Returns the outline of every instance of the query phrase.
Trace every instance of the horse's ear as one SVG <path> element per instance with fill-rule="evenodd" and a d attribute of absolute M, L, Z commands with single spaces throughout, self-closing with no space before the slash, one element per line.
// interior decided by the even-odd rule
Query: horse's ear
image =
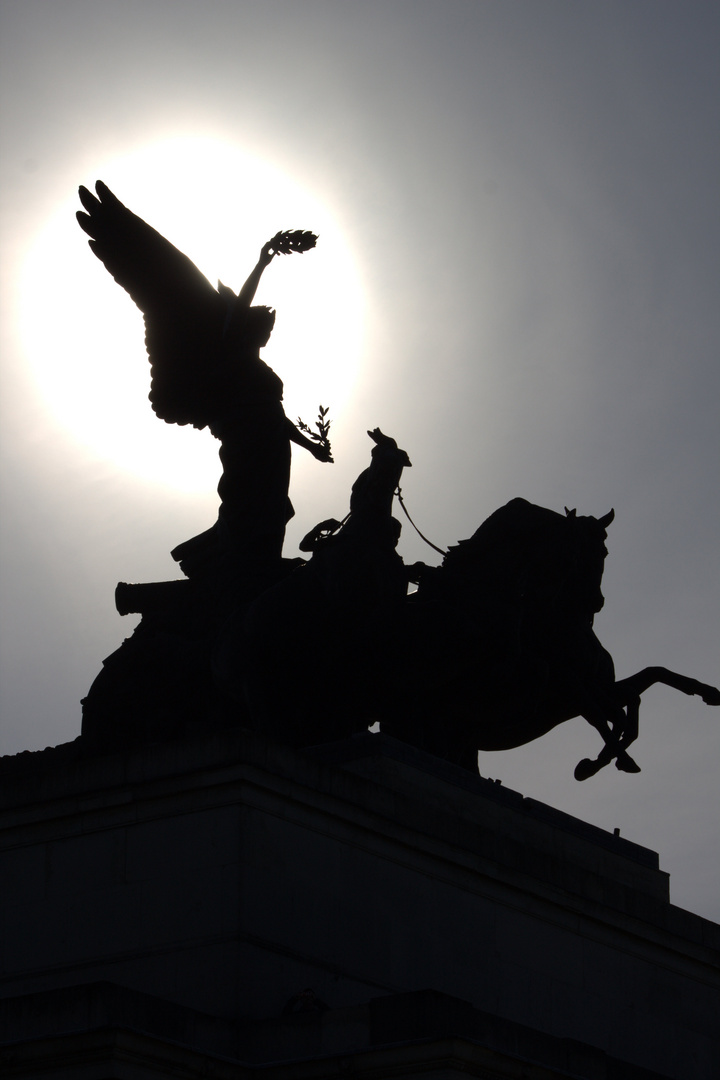
<path fill-rule="evenodd" d="M 605 515 L 599 519 L 599 523 L 603 528 L 607 528 L 611 524 L 614 519 L 615 513 L 613 508 Z"/>
<path fill-rule="evenodd" d="M 570 518 L 575 518 L 576 516 L 576 507 L 571 510 L 569 510 L 566 506 L 565 508 L 565 512 L 567 517 Z"/>

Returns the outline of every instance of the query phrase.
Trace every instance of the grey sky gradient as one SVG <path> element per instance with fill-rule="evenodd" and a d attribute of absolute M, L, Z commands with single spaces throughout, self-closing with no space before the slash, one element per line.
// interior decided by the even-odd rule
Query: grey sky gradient
<path fill-rule="evenodd" d="M 226 2 L 219 1 L 2 2 L 2 546 L 2 752 L 13 753 L 73 739 L 80 731 L 80 703 L 101 663 L 133 627 L 113 612 L 113 589 L 118 580 L 163 580 L 177 575 L 168 550 L 214 520 L 216 474 L 204 494 L 188 495 L 125 473 L 72 438 L 37 390 L 16 318 L 21 267 L 38 232 L 81 183 L 92 184 L 108 160 L 174 134 L 218 136 L 286 171 L 332 211 L 348 239 L 364 288 L 363 354 L 352 398 L 333 414 L 334 468 L 298 461 L 291 492 L 296 511 L 285 553 L 317 519 L 345 514 L 351 482 L 368 461 L 367 428 L 378 425 L 405 446 L 413 462 L 402 490 L 422 530 L 442 546 L 469 535 L 490 512 L 517 494 L 550 508 L 599 515 L 615 507 L 605 578 L 606 607 L 595 624 L 622 677 L 655 662 L 715 684 L 720 680 L 718 538 L 720 279 L 720 9 L 705 2 L 532 0 Z M 598 736 L 580 719 L 521 750 L 481 757 L 481 771 L 524 793 L 660 851 L 675 904 L 720 919 L 719 785 L 720 711 L 660 687 L 645 695 L 636 757 L 643 773 L 630 777 L 609 769 L 581 786 L 571 776 L 577 759 L 597 753 Z M 184 222 L 235 198 L 230 177 L 219 176 L 204 200 L 189 189 L 182 215 L 162 225 L 176 243 Z M 187 181 L 159 170 L 136 181 L 154 199 Z M 405 526 L 400 547 L 407 561 L 436 558 Z M 56 344 L 58 366 L 74 347 L 64 335 Z M 150 409 L 141 393 L 127 431 Z M 43 317 L 45 280 L 37 285 L 37 319 Z M 86 302 L 78 285 L 76 320 L 82 325 Z M 197 434 L 199 453 L 215 454 L 212 442 Z M 309 401 L 323 400 L 323 387 L 308 386 Z M 70 225 L 65 243 L 83 246 Z M 317 326 L 328 316 L 318 295 Z M 247 206 L 248 233 L 258 227 Z"/>

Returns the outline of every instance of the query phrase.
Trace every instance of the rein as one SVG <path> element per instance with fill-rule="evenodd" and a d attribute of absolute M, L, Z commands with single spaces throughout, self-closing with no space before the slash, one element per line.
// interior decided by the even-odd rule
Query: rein
<path fill-rule="evenodd" d="M 412 526 L 425 543 L 441 555 L 444 556 L 448 553 L 437 546 L 426 537 L 422 533 L 415 524 L 408 511 L 403 500 L 400 486 L 398 486 L 394 494 L 398 497 L 399 502 L 402 509 Z"/>

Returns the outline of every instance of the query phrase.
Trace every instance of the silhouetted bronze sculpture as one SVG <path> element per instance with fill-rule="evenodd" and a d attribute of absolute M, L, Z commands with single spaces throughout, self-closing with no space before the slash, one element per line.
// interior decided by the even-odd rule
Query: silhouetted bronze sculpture
<path fill-rule="evenodd" d="M 501 750 L 525 744 L 575 716 L 582 716 L 601 733 L 603 748 L 596 759 L 580 761 L 574 776 L 584 780 L 612 761 L 624 772 L 639 771 L 627 750 L 637 736 L 640 695 L 658 681 L 719 706 L 719 690 L 657 666 L 616 682 L 612 658 L 594 635 L 593 618 L 603 605 L 601 584 L 611 512 L 599 519 L 558 514 L 516 498 L 489 517 L 470 539 L 451 548 L 440 567 L 406 566 L 396 549 L 401 529 L 391 510 L 408 455 L 378 429 L 368 432 L 374 443 L 370 465 L 353 486 L 347 518 L 323 520 L 300 544 L 310 560 L 282 558 L 285 527 L 293 512 L 289 501 L 290 441 L 306 447 L 320 460 L 331 461 L 326 410 L 321 409 L 317 434 L 309 438 L 284 417 L 281 380 L 258 357 L 273 325 L 274 312 L 251 306 L 261 275 L 275 254 L 314 247 L 313 233 L 279 233 L 263 247 L 258 263 L 238 296 L 219 283 L 217 291 L 185 256 L 97 183 L 98 200 L 82 187 L 79 219 L 95 253 L 144 312 L 152 374 L 151 403 L 166 422 L 207 426 L 221 442 L 220 512 L 215 526 L 172 551 L 188 580 L 142 585 L 118 585 L 118 611 L 143 613 L 133 636 L 107 660 L 84 702 L 83 741 L 89 753 L 177 736 L 212 725 L 241 724 L 301 747 L 349 736 L 378 721 L 384 732 L 475 771 L 478 750 Z M 300 615 L 311 631 L 302 637 L 287 633 Z M 408 597 L 409 581 L 419 585 Z"/>
<path fill-rule="evenodd" d="M 172 553 L 189 580 L 141 586 L 119 586 L 116 598 L 120 612 L 143 611 L 143 620 L 129 641 L 106 661 L 84 704 L 83 733 L 86 744 L 122 745 L 180 730 L 208 706 L 204 696 L 210 683 L 210 644 L 218 625 L 236 606 L 287 573 L 288 565 L 281 555 L 286 524 L 294 512 L 288 497 L 291 442 L 304 447 L 322 461 L 332 461 L 324 414 L 319 422 L 320 435 L 308 437 L 283 414 L 281 380 L 259 357 L 259 349 L 267 342 L 274 323 L 274 311 L 252 305 L 262 273 L 276 255 L 314 248 L 317 238 L 308 231 L 277 233 L 262 249 L 258 262 L 238 295 L 219 282 L 217 291 L 186 255 L 124 206 L 102 182 L 96 183 L 97 198 L 82 186 L 78 192 L 86 213 L 77 212 L 78 223 L 91 238 L 89 247 L 143 311 L 151 370 L 150 400 L 155 413 L 166 422 L 209 429 L 220 440 L 223 471 L 218 488 L 221 503 L 217 521 L 209 530 L 178 546 Z"/>
<path fill-rule="evenodd" d="M 370 721 L 379 721 L 382 731 L 468 769 L 477 769 L 477 750 L 496 751 L 527 744 L 569 719 L 582 715 L 601 735 L 604 745 L 597 759 L 580 761 L 574 775 L 582 781 L 614 760 L 620 771 L 640 771 L 626 750 L 637 737 L 640 696 L 651 684 L 662 683 L 720 706 L 720 690 L 660 667 L 647 668 L 629 678 L 616 682 L 612 659 L 593 632 L 593 617 L 603 606 L 601 584 L 611 512 L 600 519 L 558 514 L 516 498 L 489 517 L 471 538 L 450 549 L 441 567 L 405 567 L 404 580 L 419 579 L 417 593 L 402 597 L 390 576 L 371 578 L 384 584 L 368 605 L 365 578 L 357 573 L 357 553 L 343 547 L 343 528 L 333 535 L 335 520 L 323 521 L 309 536 L 314 552 L 310 563 L 261 596 L 222 631 L 218 646 L 220 682 L 238 701 L 249 700 L 255 722 L 276 738 L 302 746 L 364 730 Z M 310 613 L 313 629 L 311 646 L 300 644 L 285 653 L 276 630 L 297 608 Z M 283 683 L 270 678 L 277 657 L 294 676 Z M 401 526 L 395 520 L 392 531 L 386 522 L 379 535 L 395 544 Z M 325 715 L 318 707 L 319 687 L 322 701 L 338 703 Z"/>
<path fill-rule="evenodd" d="M 660 667 L 646 668 L 629 678 L 616 682 L 613 661 L 593 632 L 594 615 L 601 610 L 606 531 L 614 516 L 613 511 L 599 519 L 577 516 L 574 510 L 561 515 L 516 498 L 490 516 L 471 538 L 450 549 L 440 568 L 429 569 L 420 579 L 414 610 L 421 618 L 407 637 L 407 666 L 402 698 L 405 703 L 382 725 L 387 732 L 471 768 L 475 765 L 477 750 L 494 751 L 524 745 L 573 717 L 582 716 L 601 734 L 605 746 L 596 760 L 584 759 L 575 769 L 576 780 L 584 780 L 613 760 L 620 771 L 640 771 L 626 750 L 637 736 L 640 695 L 652 684 L 663 683 L 688 694 L 699 694 L 707 704 L 720 705 L 720 690 Z M 442 724 L 432 723 L 436 716 L 443 716 Z"/>
<path fill-rule="evenodd" d="M 119 284 L 126 289 L 145 317 L 147 349 L 152 373 L 150 400 L 155 413 L 166 422 L 208 428 L 221 443 L 222 476 L 218 487 L 221 503 L 217 524 L 209 531 L 179 546 L 173 553 L 189 578 L 201 577 L 213 588 L 227 593 L 229 578 L 251 562 L 257 574 L 260 564 L 271 565 L 280 558 L 286 525 L 294 513 L 288 497 L 291 441 L 325 461 L 331 461 L 329 442 L 309 439 L 286 417 L 282 405 L 283 383 L 260 358 L 259 351 L 268 341 L 276 317 L 272 309 L 252 305 L 263 272 L 276 255 L 313 248 L 317 237 L 306 231 L 279 233 L 263 246 L 259 260 L 238 295 L 219 282 L 217 291 L 187 257 L 136 215 L 127 209 L 101 181 L 96 184 L 98 199 L 82 186 L 78 192 L 87 213 L 77 212 L 78 224 L 91 236 L 90 247 Z"/>

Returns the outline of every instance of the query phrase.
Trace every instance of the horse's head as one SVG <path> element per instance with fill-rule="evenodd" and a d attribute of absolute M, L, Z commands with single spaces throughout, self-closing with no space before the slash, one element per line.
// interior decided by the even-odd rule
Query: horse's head
<path fill-rule="evenodd" d="M 598 519 L 593 517 L 578 517 L 574 508 L 571 512 L 566 506 L 565 511 L 570 540 L 568 551 L 568 574 L 565 599 L 577 613 L 593 615 L 601 610 L 604 604 L 604 597 L 601 590 L 601 584 L 607 550 L 605 543 L 608 527 L 614 519 L 614 509 Z"/>

